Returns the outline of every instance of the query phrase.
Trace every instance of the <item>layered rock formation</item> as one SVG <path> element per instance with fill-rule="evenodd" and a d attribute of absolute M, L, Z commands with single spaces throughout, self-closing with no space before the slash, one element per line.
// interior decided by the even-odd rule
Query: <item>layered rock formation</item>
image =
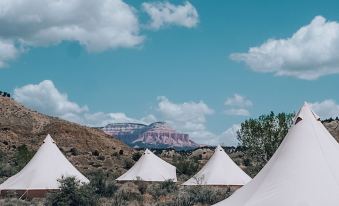
<path fill-rule="evenodd" d="M 123 141 L 128 144 L 135 147 L 141 147 L 164 148 L 194 148 L 200 146 L 190 139 L 188 134 L 178 132 L 172 128 L 165 122 L 156 122 L 149 125 L 138 124 L 134 123 L 124 123 L 110 124 L 104 127 L 103 130 L 106 133 L 111 135 L 116 136 Z"/>

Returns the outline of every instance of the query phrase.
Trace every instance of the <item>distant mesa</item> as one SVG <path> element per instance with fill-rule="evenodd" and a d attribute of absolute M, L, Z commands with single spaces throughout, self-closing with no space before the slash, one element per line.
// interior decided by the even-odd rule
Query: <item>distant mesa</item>
<path fill-rule="evenodd" d="M 142 124 L 136 123 L 117 123 L 109 124 L 102 128 L 105 133 L 118 138 L 127 144 L 135 148 L 165 148 L 186 149 L 195 148 L 200 146 L 200 145 L 191 140 L 188 134 L 180 133 L 173 129 L 170 125 L 165 122 L 156 122 L 149 125 Z"/>

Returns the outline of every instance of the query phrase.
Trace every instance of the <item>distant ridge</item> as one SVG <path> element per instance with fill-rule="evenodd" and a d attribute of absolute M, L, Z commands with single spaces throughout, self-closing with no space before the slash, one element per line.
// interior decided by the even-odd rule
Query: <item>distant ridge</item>
<path fill-rule="evenodd" d="M 121 140 L 127 144 L 133 147 L 140 148 L 165 148 L 186 149 L 190 149 L 195 148 L 201 146 L 190 139 L 188 134 L 180 133 L 173 129 L 170 125 L 165 122 L 155 122 L 149 125 L 134 123 L 119 123 L 109 124 L 101 129 L 107 134 L 118 137 Z"/>

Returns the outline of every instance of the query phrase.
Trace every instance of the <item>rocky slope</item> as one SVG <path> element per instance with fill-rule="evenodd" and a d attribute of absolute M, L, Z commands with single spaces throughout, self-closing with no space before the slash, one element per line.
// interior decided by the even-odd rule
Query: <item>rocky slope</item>
<path fill-rule="evenodd" d="M 132 123 L 126 123 L 110 124 L 102 128 L 106 133 L 112 135 L 116 136 L 123 141 L 131 146 L 138 147 L 166 148 L 170 148 L 171 147 L 180 149 L 181 148 L 194 148 L 200 146 L 190 139 L 188 134 L 180 133 L 171 128 L 167 123 L 163 122 L 156 122 L 149 125 L 138 124 Z"/>
<path fill-rule="evenodd" d="M 339 142 L 339 120 L 334 120 L 327 122 L 323 122 L 324 125 L 336 140 Z"/>
<path fill-rule="evenodd" d="M 82 172 L 86 173 L 99 168 L 107 172 L 120 174 L 123 170 L 124 161 L 131 156 L 133 150 L 119 140 L 108 135 L 101 130 L 83 126 L 56 118 L 44 115 L 26 108 L 8 97 L 0 97 L 0 150 L 1 154 L 5 154 L 6 158 L 7 164 L 12 164 L 17 152 L 17 148 L 25 144 L 29 150 L 34 151 L 38 149 L 46 135 L 50 134 L 56 142 L 58 146 L 72 163 Z"/>

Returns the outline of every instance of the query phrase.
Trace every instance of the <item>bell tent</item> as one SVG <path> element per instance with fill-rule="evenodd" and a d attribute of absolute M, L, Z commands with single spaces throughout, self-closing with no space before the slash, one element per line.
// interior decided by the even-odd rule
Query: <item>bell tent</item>
<path fill-rule="evenodd" d="M 226 153 L 222 147 L 218 145 L 215 150 L 213 155 L 201 170 L 195 175 L 184 183 L 182 185 L 222 185 L 237 186 L 241 186 L 247 184 L 251 179 L 245 172 L 238 167 Z"/>
<path fill-rule="evenodd" d="M 169 180 L 171 180 L 175 182 L 177 181 L 176 172 L 176 167 L 166 162 L 151 152 L 150 150 L 146 149 L 144 153 L 140 158 L 134 165 L 133 167 L 128 170 L 128 171 L 118 178 L 117 177 L 117 181 L 134 181 L 136 180 L 158 182 Z"/>
<path fill-rule="evenodd" d="M 339 206 L 339 145 L 327 130 L 322 124 L 318 116 L 313 113 L 306 102 L 294 119 L 294 125 L 289 129 L 288 133 L 275 153 L 266 165 L 251 182 L 239 189 L 229 198 L 216 204 L 216 206 L 315 206 L 323 205 L 330 206 Z"/>
<path fill-rule="evenodd" d="M 44 142 L 33 157 L 25 167 L 19 172 L 15 175 L 9 178 L 3 183 L 0 186 L 0 192 L 5 193 L 9 191 L 14 191 L 23 196 L 30 197 L 43 197 L 47 192 L 51 190 L 55 190 L 59 189 L 59 184 L 58 179 L 65 177 L 73 177 L 77 178 L 80 182 L 84 183 L 88 183 L 90 181 L 76 169 L 66 158 L 58 148 L 51 136 L 48 134 L 44 141 Z"/>

